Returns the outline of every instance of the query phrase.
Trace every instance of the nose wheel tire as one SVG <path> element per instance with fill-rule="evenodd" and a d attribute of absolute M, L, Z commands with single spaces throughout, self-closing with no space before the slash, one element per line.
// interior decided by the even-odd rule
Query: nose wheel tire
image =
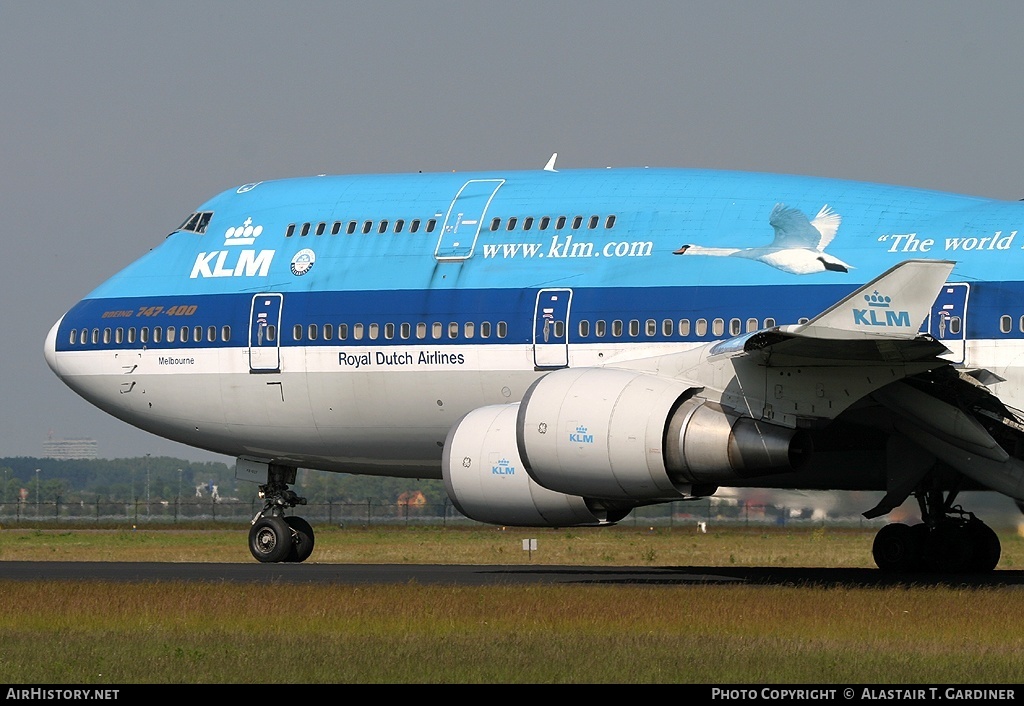
<path fill-rule="evenodd" d="M 285 560 L 289 562 L 302 562 L 310 556 L 314 547 L 314 533 L 310 524 L 301 517 L 295 516 L 288 516 L 283 519 L 292 531 L 293 535 L 293 539 L 290 552 Z"/>
<path fill-rule="evenodd" d="M 254 558 L 263 563 L 273 563 L 283 561 L 287 559 L 294 546 L 291 529 L 284 518 L 276 516 L 266 516 L 258 519 L 251 527 L 249 533 L 249 547 Z"/>

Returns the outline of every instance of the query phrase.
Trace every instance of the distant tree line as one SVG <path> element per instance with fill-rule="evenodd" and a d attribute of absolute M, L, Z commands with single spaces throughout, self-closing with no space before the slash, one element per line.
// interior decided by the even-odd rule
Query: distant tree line
<path fill-rule="evenodd" d="M 30 457 L 0 457 L 0 502 L 51 502 L 140 501 L 155 502 L 214 498 L 250 501 L 258 495 L 257 483 L 235 480 L 233 465 L 216 462 L 197 462 L 168 457 L 142 457 L 115 459 L 76 459 L 66 460 Z M 406 494 L 419 491 L 427 503 L 444 503 L 446 496 L 443 481 L 407 479 L 300 470 L 293 489 L 311 503 L 380 501 L 396 502 Z"/>

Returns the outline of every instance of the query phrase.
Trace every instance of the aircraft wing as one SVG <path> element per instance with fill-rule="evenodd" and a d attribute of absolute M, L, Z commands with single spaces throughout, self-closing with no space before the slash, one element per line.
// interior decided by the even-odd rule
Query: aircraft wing
<path fill-rule="evenodd" d="M 900 263 L 804 324 L 782 326 L 747 334 L 712 345 L 708 356 L 744 354 L 758 356 L 765 362 L 779 364 L 786 359 L 869 362 L 907 362 L 924 360 L 948 352 L 943 345 L 929 336 L 920 333 L 921 326 L 928 315 L 938 293 L 955 264 L 951 261 L 910 260 Z"/>

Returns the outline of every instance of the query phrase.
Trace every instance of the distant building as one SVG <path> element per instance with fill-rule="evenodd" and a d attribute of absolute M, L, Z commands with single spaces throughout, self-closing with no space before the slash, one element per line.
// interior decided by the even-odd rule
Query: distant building
<path fill-rule="evenodd" d="M 97 442 L 93 439 L 78 438 L 79 439 L 49 439 L 43 442 L 43 457 L 48 458 L 65 460 L 72 459 L 97 459 Z"/>

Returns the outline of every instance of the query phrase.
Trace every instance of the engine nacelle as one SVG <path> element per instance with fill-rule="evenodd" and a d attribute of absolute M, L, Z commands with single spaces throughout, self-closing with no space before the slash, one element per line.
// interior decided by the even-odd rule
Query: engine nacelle
<path fill-rule="evenodd" d="M 612 516 L 599 508 L 592 509 L 582 497 L 554 492 L 538 485 L 527 473 L 518 453 L 516 427 L 519 403 L 483 407 L 472 411 L 453 426 L 448 435 L 443 451 L 442 472 L 448 494 L 454 505 L 466 516 L 478 521 L 501 525 L 547 527 L 561 527 L 598 525 L 616 521 L 626 514 L 631 507 Z"/>
<path fill-rule="evenodd" d="M 539 484 L 554 491 L 587 497 L 652 502 L 675 500 L 699 495 L 694 486 L 722 484 L 748 476 L 793 470 L 793 462 L 805 449 L 795 431 L 730 415 L 716 405 L 694 395 L 700 391 L 685 382 L 639 372 L 608 368 L 578 368 L 553 371 L 534 383 L 521 401 L 517 423 L 520 455 L 530 476 Z"/>

